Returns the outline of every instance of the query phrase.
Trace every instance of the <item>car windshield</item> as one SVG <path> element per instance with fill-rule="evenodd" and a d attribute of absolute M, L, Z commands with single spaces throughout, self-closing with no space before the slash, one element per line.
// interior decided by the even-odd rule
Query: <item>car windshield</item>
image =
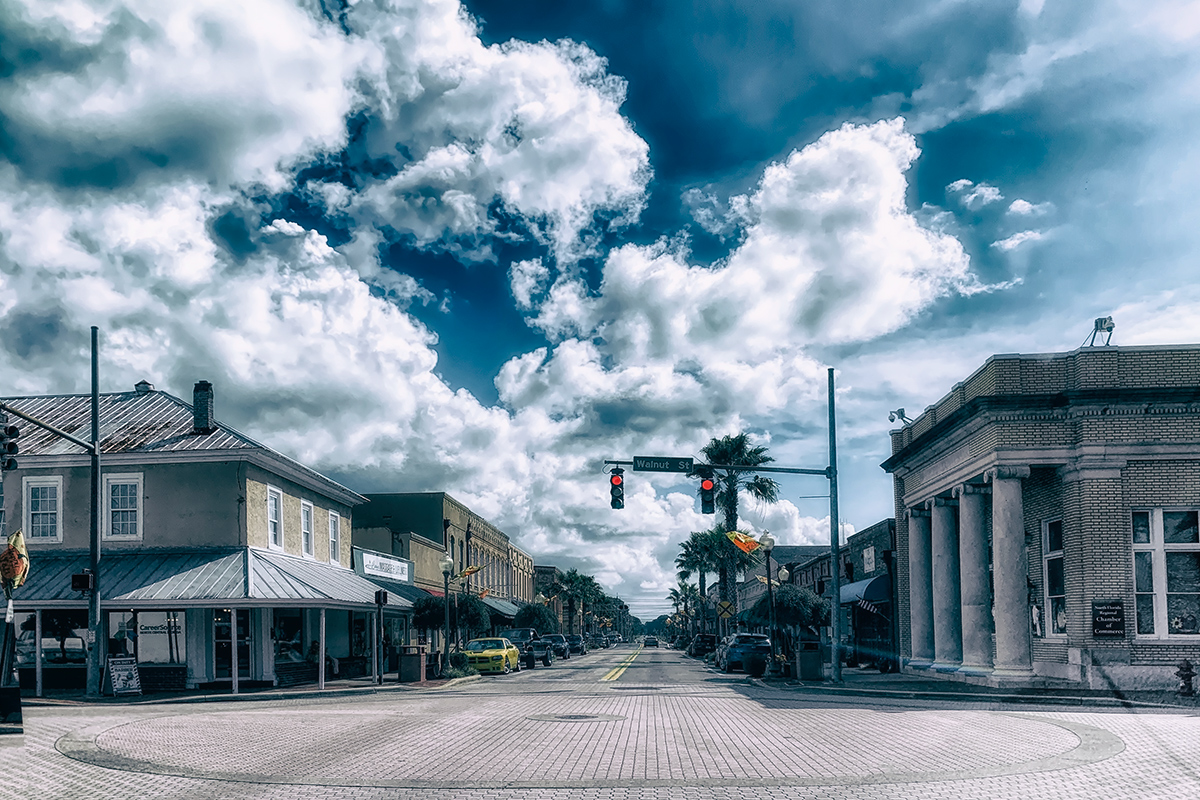
<path fill-rule="evenodd" d="M 735 638 L 734 645 L 746 645 L 765 644 L 769 643 L 768 637 L 759 635 L 739 635 Z"/>
<path fill-rule="evenodd" d="M 504 642 L 500 639 L 488 639 L 484 640 L 474 640 L 468 643 L 466 650 L 472 652 L 478 652 L 486 650 L 504 649 Z"/>

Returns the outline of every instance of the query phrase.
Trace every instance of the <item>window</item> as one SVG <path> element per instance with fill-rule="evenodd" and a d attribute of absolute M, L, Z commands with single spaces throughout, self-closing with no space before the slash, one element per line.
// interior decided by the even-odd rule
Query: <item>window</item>
<path fill-rule="evenodd" d="M 60 476 L 33 478 L 29 477 L 23 478 L 24 496 L 24 526 L 31 540 L 43 542 L 62 542 L 62 515 L 61 510 L 62 480 Z"/>
<path fill-rule="evenodd" d="M 1162 638 L 1173 636 L 1200 636 L 1200 513 L 1194 509 L 1151 509 L 1132 512 L 1132 533 L 1137 634 Z"/>
<path fill-rule="evenodd" d="M 1065 577 L 1063 551 L 1063 520 L 1051 520 L 1043 524 L 1043 541 L 1042 545 L 1045 606 L 1046 612 L 1045 623 L 1047 635 L 1067 635 L 1067 621 L 1065 597 Z"/>
<path fill-rule="evenodd" d="M 302 550 L 304 555 L 310 557 L 314 556 L 313 547 L 314 542 L 313 529 L 313 508 L 312 504 L 306 501 L 302 501 L 301 506 L 301 526 Z"/>
<path fill-rule="evenodd" d="M 340 563 L 340 548 L 339 544 L 340 536 L 340 518 L 336 511 L 329 511 L 329 527 L 330 561 L 336 563 Z"/>
<path fill-rule="evenodd" d="M 282 491 L 268 486 L 267 503 L 267 510 L 269 541 L 271 547 L 277 549 L 283 549 L 282 498 Z"/>
<path fill-rule="evenodd" d="M 104 523 L 104 539 L 109 540 L 124 540 L 137 541 L 142 539 L 142 517 L 140 500 L 142 496 L 142 474 L 109 474 L 104 476 L 104 496 L 106 505 Z"/>

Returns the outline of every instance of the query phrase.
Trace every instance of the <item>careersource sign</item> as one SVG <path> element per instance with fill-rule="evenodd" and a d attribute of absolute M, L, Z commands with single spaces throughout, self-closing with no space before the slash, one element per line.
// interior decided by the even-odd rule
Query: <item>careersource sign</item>
<path fill-rule="evenodd" d="M 405 583 L 410 582 L 410 567 L 409 562 L 371 553 L 361 552 L 363 574 L 371 575 Z"/>

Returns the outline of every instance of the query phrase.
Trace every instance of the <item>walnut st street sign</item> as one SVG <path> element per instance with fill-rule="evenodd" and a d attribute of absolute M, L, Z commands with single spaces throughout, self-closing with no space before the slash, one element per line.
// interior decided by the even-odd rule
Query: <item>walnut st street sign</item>
<path fill-rule="evenodd" d="M 693 458 L 659 457 L 635 456 L 633 460 L 633 471 L 688 473 L 693 470 Z"/>

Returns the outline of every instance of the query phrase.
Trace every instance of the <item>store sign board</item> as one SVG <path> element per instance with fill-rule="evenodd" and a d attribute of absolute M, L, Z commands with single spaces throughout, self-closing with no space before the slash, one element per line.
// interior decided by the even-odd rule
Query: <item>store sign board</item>
<path fill-rule="evenodd" d="M 410 565 L 408 561 L 397 559 L 374 553 L 361 552 L 363 574 L 389 579 L 388 580 L 406 583 L 411 582 Z"/>
<path fill-rule="evenodd" d="M 110 657 L 108 659 L 109 686 L 114 696 L 127 695 L 138 695 L 142 694 L 137 658 L 131 656 L 125 657 Z"/>

